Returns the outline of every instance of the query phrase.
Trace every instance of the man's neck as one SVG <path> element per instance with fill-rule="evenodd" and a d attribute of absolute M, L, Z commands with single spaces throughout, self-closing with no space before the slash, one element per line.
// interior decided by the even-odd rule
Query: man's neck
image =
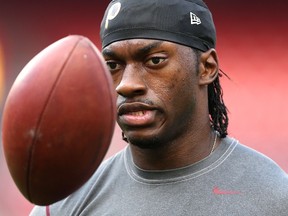
<path fill-rule="evenodd" d="M 163 170 L 174 169 L 187 166 L 197 162 L 210 155 L 211 151 L 212 151 L 214 142 L 215 142 L 214 149 L 219 145 L 219 139 L 215 140 L 216 132 L 210 130 L 210 126 L 205 133 L 198 134 L 192 135 L 189 137 L 182 137 L 156 149 L 143 149 L 131 144 L 130 145 L 134 163 L 141 169 L 150 170 Z"/>

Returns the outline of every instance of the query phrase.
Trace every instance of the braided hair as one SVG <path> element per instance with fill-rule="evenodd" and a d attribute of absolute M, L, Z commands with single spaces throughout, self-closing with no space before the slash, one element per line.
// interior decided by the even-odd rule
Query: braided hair
<path fill-rule="evenodd" d="M 220 137 L 225 138 L 228 134 L 227 130 L 229 121 L 228 115 L 228 111 L 223 99 L 223 92 L 222 88 L 220 84 L 220 78 L 224 75 L 229 79 L 230 79 L 226 73 L 224 73 L 220 68 L 219 71 L 218 75 L 214 81 L 210 84 L 208 86 L 208 104 L 210 120 L 211 126 L 212 126 L 214 130 L 218 132 Z M 200 58 L 202 51 L 195 49 L 191 48 L 196 56 L 196 60 L 199 66 Z"/>
<path fill-rule="evenodd" d="M 228 133 L 227 132 L 228 124 L 229 120 L 227 112 L 227 108 L 224 103 L 223 98 L 223 91 L 221 86 L 219 76 L 220 78 L 223 74 L 227 75 L 222 71 L 220 70 L 221 72 L 212 83 L 208 85 L 208 103 L 209 109 L 210 121 L 214 129 L 215 130 L 219 133 L 221 138 L 225 138 L 226 137 Z"/>

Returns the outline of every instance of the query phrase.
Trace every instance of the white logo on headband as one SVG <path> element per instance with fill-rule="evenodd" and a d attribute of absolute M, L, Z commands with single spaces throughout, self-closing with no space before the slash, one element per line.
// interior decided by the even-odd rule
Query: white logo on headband
<path fill-rule="evenodd" d="M 110 8 L 107 15 L 105 25 L 105 29 L 107 29 L 109 24 L 109 21 L 114 19 L 118 14 L 121 8 L 121 4 L 122 3 L 118 2 L 114 4 L 110 7 Z"/>
<path fill-rule="evenodd" d="M 200 18 L 196 15 L 194 13 L 190 12 L 191 25 L 197 24 L 196 25 L 202 24 L 201 23 L 201 22 Z"/>

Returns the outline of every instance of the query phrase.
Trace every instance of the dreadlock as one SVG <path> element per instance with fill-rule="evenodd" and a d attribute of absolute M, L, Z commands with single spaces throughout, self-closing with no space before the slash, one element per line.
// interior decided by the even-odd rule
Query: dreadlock
<path fill-rule="evenodd" d="M 210 121 L 212 126 L 219 134 L 221 138 L 225 138 L 228 134 L 227 131 L 229 119 L 228 120 L 227 108 L 225 105 L 223 98 L 223 92 L 222 88 L 220 84 L 220 79 L 218 79 L 224 75 L 230 79 L 226 73 L 224 73 L 220 68 L 219 71 L 218 75 L 214 81 L 210 84 L 208 86 L 208 101 L 209 111 Z M 200 58 L 202 51 L 195 49 L 192 48 L 196 56 L 196 60 L 199 66 Z"/>
<path fill-rule="evenodd" d="M 208 103 L 209 107 L 210 121 L 214 129 L 219 133 L 221 138 L 225 138 L 228 133 L 227 134 L 228 123 L 229 121 L 226 107 L 223 100 L 223 91 L 221 86 L 219 77 L 221 77 L 224 73 L 226 77 L 227 76 L 224 72 L 220 70 L 221 73 L 220 73 L 212 83 L 208 85 Z"/>

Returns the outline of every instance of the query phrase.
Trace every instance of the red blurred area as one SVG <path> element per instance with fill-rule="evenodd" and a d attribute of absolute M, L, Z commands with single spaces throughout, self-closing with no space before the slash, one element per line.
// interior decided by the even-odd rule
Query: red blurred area
<path fill-rule="evenodd" d="M 288 137 L 286 130 L 286 123 L 288 119 L 287 85 L 288 75 L 286 69 L 288 65 L 288 55 L 286 50 L 288 46 L 288 30 L 287 26 L 288 16 L 286 11 L 287 3 L 283 0 L 276 0 L 272 2 L 267 0 L 258 1 L 238 0 L 206 0 L 213 14 L 217 30 L 218 43 L 217 48 L 221 68 L 232 80 L 223 77 L 222 82 L 225 100 L 230 112 L 230 122 L 229 133 L 245 144 L 262 152 L 270 157 L 288 171 L 287 143 Z M 21 1 L 12 0 L 0 3 L 0 42 L 4 48 L 5 60 L 6 94 L 17 75 L 28 61 L 41 50 L 57 40 L 70 34 L 81 34 L 88 37 L 100 48 L 99 33 L 99 25 L 105 8 L 109 1 L 105 0 L 65 0 Z M 0 215 L 17 216 L 28 215 L 33 205 L 24 199 L 14 184 L 9 174 L 1 148 L 0 161 Z M 116 128 L 112 144 L 107 157 L 118 151 L 126 145 L 121 140 L 120 129 Z"/>

